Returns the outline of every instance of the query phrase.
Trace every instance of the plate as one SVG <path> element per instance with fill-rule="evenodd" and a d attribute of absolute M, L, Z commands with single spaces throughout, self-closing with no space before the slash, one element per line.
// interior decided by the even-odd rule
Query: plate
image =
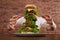
<path fill-rule="evenodd" d="M 29 34 L 25 34 L 17 33 L 13 33 L 15 36 L 20 37 L 45 37 L 47 35 L 44 33 L 39 33 Z"/>

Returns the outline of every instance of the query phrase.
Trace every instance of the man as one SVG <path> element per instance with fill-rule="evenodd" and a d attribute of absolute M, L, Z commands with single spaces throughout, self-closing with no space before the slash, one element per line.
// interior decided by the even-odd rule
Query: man
<path fill-rule="evenodd" d="M 32 10 L 36 12 L 35 15 L 37 19 L 36 24 L 38 26 L 38 29 L 44 28 L 48 30 L 51 30 L 52 29 L 51 27 L 50 22 L 52 23 L 53 26 L 53 29 L 56 29 L 56 26 L 55 23 L 52 21 L 52 19 L 50 19 L 49 17 L 51 16 L 48 17 L 48 16 L 45 16 L 45 17 L 44 16 L 40 17 L 36 15 L 39 13 L 37 12 L 37 7 L 35 5 L 29 4 L 25 6 L 25 9 L 27 9 L 25 10 L 26 13 L 26 10 L 29 12 L 32 11 Z M 15 22 L 14 22 L 14 17 L 18 17 L 18 16 L 14 16 L 12 19 L 10 19 L 11 20 L 8 28 L 9 30 L 12 29 L 14 30 L 17 29 L 14 26 L 23 26 L 23 23 L 26 22 L 26 19 L 24 18 L 24 16 L 20 18 L 17 18 L 15 19 Z M 28 13 L 30 15 L 30 13 Z M 49 20 L 47 20 L 49 18 Z M 50 27 L 48 27 L 49 25 Z M 50 20 L 50 22 L 49 21 Z M 16 23 L 14 24 L 14 23 Z"/>

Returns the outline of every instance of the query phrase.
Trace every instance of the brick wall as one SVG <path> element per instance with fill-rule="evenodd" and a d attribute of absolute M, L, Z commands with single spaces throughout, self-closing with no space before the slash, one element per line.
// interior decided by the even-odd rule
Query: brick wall
<path fill-rule="evenodd" d="M 7 27 L 6 27 L 8 23 L 10 18 L 14 15 L 23 14 L 24 12 L 24 6 L 27 4 L 35 4 L 37 7 L 40 14 L 40 15 L 44 14 L 48 14 L 52 15 L 52 16 L 54 20 L 57 25 L 57 28 L 60 29 L 60 17 L 59 19 L 60 15 L 60 0 L 0 0 L 0 31 L 3 31 L 1 30 L 5 31 Z"/>

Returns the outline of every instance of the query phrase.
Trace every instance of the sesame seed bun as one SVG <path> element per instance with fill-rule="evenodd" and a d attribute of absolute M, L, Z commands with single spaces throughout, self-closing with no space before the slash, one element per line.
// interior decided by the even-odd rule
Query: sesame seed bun
<path fill-rule="evenodd" d="M 36 6 L 32 4 L 29 4 L 24 7 L 27 9 L 36 9 Z"/>

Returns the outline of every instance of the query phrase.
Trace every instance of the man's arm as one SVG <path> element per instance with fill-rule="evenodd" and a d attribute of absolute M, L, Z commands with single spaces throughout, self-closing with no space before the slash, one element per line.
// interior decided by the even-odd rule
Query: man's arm
<path fill-rule="evenodd" d="M 44 15 L 43 18 L 46 19 L 47 22 L 46 22 L 41 25 L 42 27 L 39 29 L 45 29 L 47 31 L 56 30 L 56 25 L 52 19 L 52 17 L 48 15 Z"/>
<path fill-rule="evenodd" d="M 19 19 L 17 18 L 21 18 L 17 15 L 14 15 L 9 21 L 8 26 L 7 24 L 7 28 L 9 31 L 14 30 L 15 30 L 15 26 L 17 26 L 16 21 Z"/>

